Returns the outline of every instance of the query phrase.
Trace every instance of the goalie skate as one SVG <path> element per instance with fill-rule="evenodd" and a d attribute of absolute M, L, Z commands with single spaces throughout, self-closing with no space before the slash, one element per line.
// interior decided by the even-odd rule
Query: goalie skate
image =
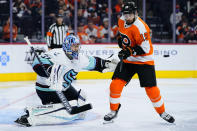
<path fill-rule="evenodd" d="M 116 111 L 112 111 L 106 115 L 104 116 L 104 120 L 103 124 L 107 124 L 115 122 L 113 120 L 117 117 L 119 109 L 120 109 L 121 105 L 120 103 L 119 106 L 117 110 Z"/>
<path fill-rule="evenodd" d="M 175 120 L 172 116 L 165 112 L 164 111 L 161 115 L 160 113 L 160 117 L 164 119 L 166 121 L 170 123 L 174 123 Z"/>
<path fill-rule="evenodd" d="M 23 126 L 30 127 L 31 126 L 28 121 L 27 119 L 29 116 L 29 115 L 28 111 L 25 112 L 28 113 L 20 117 L 16 120 L 14 122 L 18 124 Z"/>

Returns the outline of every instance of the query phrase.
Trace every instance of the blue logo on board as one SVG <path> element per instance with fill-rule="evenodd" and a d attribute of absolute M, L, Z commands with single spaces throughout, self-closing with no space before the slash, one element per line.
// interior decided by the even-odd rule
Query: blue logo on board
<path fill-rule="evenodd" d="M 2 52 L 0 56 L 0 61 L 2 66 L 6 66 L 8 64 L 6 63 L 10 61 L 10 59 L 9 54 L 8 56 L 6 52 Z"/>

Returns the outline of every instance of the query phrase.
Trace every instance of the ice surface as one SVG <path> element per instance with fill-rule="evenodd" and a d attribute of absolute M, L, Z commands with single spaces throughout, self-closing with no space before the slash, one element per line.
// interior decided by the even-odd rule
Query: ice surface
<path fill-rule="evenodd" d="M 85 119 L 57 125 L 50 125 L 30 127 L 23 127 L 16 125 L 13 121 L 23 113 L 23 108 L 28 105 L 34 105 L 41 104 L 39 99 L 35 93 L 34 85 L 34 81 L 22 82 L 0 82 L 0 131 L 39 131 L 43 130 L 48 131 L 52 131 L 56 130 L 61 131 L 197 131 L 197 79 L 158 79 L 158 86 L 164 99 L 166 110 L 169 114 L 173 115 L 176 119 L 175 124 L 170 124 L 161 119 L 154 109 L 143 88 L 139 88 L 139 81 L 136 79 L 134 79 L 124 88 L 121 99 L 122 106 L 120 110 L 118 118 L 116 119 L 114 123 L 105 125 L 102 124 L 104 115 L 109 112 L 109 87 L 111 80 L 80 80 L 73 84 L 78 89 L 83 89 L 87 93 L 88 101 L 93 104 L 93 109 L 89 111 Z"/>

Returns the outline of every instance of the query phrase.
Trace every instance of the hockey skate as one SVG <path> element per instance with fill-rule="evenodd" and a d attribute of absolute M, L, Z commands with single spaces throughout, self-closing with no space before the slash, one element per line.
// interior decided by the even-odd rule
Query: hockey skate
<path fill-rule="evenodd" d="M 28 113 L 20 117 L 16 120 L 14 122 L 20 125 L 27 126 L 25 127 L 30 127 L 31 126 L 28 121 L 27 118 L 29 117 L 29 113 L 26 109 L 26 113 Z"/>
<path fill-rule="evenodd" d="M 112 111 L 106 115 L 104 116 L 104 120 L 103 124 L 107 124 L 115 122 L 112 120 L 117 117 L 119 109 L 120 109 L 121 105 L 120 103 L 119 106 L 117 110 L 116 111 Z"/>
<path fill-rule="evenodd" d="M 170 123 L 174 123 L 175 120 L 172 116 L 165 112 L 164 111 L 161 115 L 160 113 L 160 117 L 164 119 L 166 121 Z"/>

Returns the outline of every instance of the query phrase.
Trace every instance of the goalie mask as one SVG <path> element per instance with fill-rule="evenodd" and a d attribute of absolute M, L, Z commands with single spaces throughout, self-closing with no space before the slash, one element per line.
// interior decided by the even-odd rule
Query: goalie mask
<path fill-rule="evenodd" d="M 62 47 L 64 51 L 69 58 L 70 60 L 77 59 L 78 59 L 78 57 L 80 46 L 80 42 L 79 38 L 73 35 L 68 35 L 70 36 L 66 36 L 65 40 L 64 38 L 64 42 L 62 46 Z"/>

